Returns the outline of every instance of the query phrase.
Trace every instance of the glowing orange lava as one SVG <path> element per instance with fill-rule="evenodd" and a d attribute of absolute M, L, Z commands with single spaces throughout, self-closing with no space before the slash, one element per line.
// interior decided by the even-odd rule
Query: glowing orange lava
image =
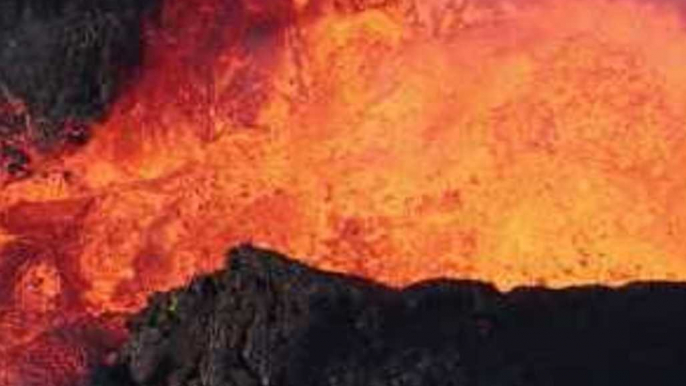
<path fill-rule="evenodd" d="M 221 267 L 227 246 L 248 241 L 298 257 L 316 267 L 352 273 L 395 285 L 441 276 L 491 281 L 504 290 L 529 283 L 556 287 L 586 283 L 619 284 L 636 280 L 686 280 L 686 141 L 686 28 L 676 2 L 640 0 L 432 1 L 271 1 L 169 0 L 160 18 L 148 27 L 149 52 L 144 69 L 84 150 L 47 166 L 42 174 L 0 190 L 0 279 L 14 284 L 0 303 L 0 366 L 7 379 L 17 379 L 10 356 L 73 313 L 93 316 L 138 310 L 151 292 L 181 285 L 194 275 Z M 17 333 L 17 324 L 32 318 L 32 332 Z"/>

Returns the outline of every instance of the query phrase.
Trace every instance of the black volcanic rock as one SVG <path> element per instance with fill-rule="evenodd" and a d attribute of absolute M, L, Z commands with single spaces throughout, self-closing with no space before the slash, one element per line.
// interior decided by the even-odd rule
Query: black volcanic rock
<path fill-rule="evenodd" d="M 65 122 L 87 123 L 105 113 L 108 106 L 119 90 L 123 79 L 131 69 L 139 63 L 142 51 L 141 22 L 145 13 L 155 7 L 160 0 L 1 0 L 0 5 L 0 103 L 23 103 L 27 110 L 17 114 L 0 109 L 0 136 L 4 138 L 32 127 L 35 131 L 32 136 L 46 143 L 73 134 L 63 131 Z"/>
<path fill-rule="evenodd" d="M 121 351 L 117 363 L 94 370 L 91 386 L 234 386 L 357 386 L 486 385 L 490 386 L 683 385 L 686 373 L 686 286 L 663 283 L 634 284 L 618 289 L 587 287 L 553 290 L 525 287 L 502 295 L 491 286 L 474 282 L 441 280 L 422 283 L 402 290 L 394 290 L 361 279 L 317 271 L 272 252 L 244 246 L 231 251 L 228 270 L 194 280 L 187 288 L 153 296 L 150 306 L 131 321 L 132 338 Z"/>

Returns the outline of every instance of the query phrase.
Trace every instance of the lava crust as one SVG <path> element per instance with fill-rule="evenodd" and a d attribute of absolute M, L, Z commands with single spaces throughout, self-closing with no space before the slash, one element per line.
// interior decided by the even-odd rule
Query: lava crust
<path fill-rule="evenodd" d="M 119 1 L 95 0 L 7 0 L 0 3 L 0 160 L 12 175 L 24 172 L 28 161 L 27 149 L 21 149 L 20 142 L 43 149 L 64 142 L 80 144 L 86 140 L 87 133 L 86 126 L 104 115 L 116 95 L 120 93 L 125 79 L 141 61 L 143 44 L 141 27 L 144 16 L 158 4 L 157 0 L 129 0 Z"/>
<path fill-rule="evenodd" d="M 263 385 L 336 386 L 359 385 L 379 386 L 474 385 L 504 386 L 527 385 L 679 385 L 686 361 L 685 307 L 686 286 L 666 283 L 631 284 L 621 288 L 581 287 L 559 290 L 520 288 L 501 294 L 492 286 L 477 282 L 441 280 L 425 282 L 398 291 L 358 278 L 317 271 L 272 252 L 244 245 L 229 252 L 229 269 L 196 279 L 185 288 L 152 297 L 150 306 L 130 322 L 131 337 L 114 363 L 94 370 L 91 386 L 173 385 L 178 386 Z"/>

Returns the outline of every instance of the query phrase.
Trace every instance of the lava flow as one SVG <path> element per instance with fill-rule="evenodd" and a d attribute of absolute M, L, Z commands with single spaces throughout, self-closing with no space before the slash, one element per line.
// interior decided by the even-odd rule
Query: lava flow
<path fill-rule="evenodd" d="M 686 102 L 686 32 L 682 11 L 675 0 L 437 0 L 429 1 L 319 0 L 168 0 L 145 28 L 146 54 L 142 68 L 83 150 L 46 163 L 37 174 L 6 186 L 0 192 L 0 385 L 63 385 L 121 340 L 121 316 L 140 309 L 149 294 L 184 284 L 193 276 L 219 268 L 228 246 L 248 241 L 298 257 L 318 268 L 351 273 L 399 286 L 435 276 L 493 281 L 501 290 L 531 283 L 555 287 L 586 283 L 619 284 L 637 280 L 686 280 L 686 145 L 683 126 Z"/>

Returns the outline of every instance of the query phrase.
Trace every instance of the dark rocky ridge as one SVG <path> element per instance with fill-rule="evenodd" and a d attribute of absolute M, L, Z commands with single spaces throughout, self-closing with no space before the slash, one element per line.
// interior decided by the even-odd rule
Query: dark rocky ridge
<path fill-rule="evenodd" d="M 187 288 L 153 296 L 150 307 L 131 320 L 132 337 L 122 350 L 116 363 L 94 370 L 91 386 L 188 386 L 269 385 L 292 386 L 353 386 L 486 385 L 493 386 L 682 385 L 686 367 L 686 285 L 663 283 L 633 284 L 617 289 L 590 286 L 560 290 L 522 288 L 503 294 L 488 285 L 476 282 L 441 280 L 426 282 L 398 291 L 360 279 L 313 270 L 273 252 L 244 246 L 231 250 L 228 270 L 194 280 Z"/>

